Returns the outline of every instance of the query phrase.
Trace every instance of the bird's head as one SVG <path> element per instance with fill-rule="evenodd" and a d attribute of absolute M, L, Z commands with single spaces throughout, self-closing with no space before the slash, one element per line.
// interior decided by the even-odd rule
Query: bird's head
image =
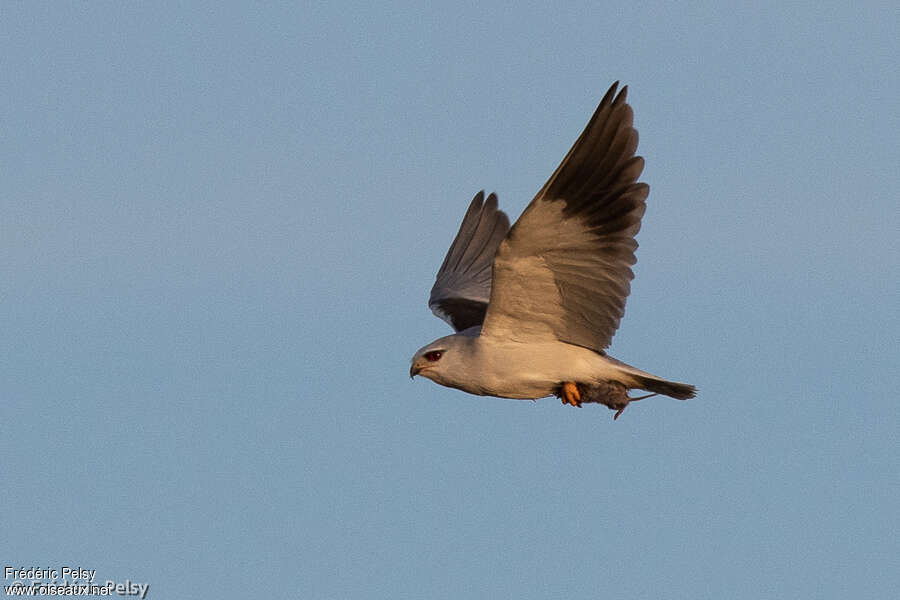
<path fill-rule="evenodd" d="M 457 371 L 462 359 L 461 345 L 465 342 L 461 335 L 457 334 L 438 339 L 418 350 L 412 358 L 410 370 L 410 378 L 419 375 L 448 386 L 447 380 Z"/>

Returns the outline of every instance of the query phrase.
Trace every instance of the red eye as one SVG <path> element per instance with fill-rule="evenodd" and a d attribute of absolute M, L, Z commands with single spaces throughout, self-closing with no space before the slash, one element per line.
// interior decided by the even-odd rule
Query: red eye
<path fill-rule="evenodd" d="M 442 355 L 442 351 L 430 351 L 423 356 L 429 361 L 434 362 L 440 359 Z"/>

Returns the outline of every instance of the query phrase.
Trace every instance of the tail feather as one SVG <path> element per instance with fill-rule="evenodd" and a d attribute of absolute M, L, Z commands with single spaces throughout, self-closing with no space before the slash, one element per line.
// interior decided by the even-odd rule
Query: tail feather
<path fill-rule="evenodd" d="M 632 375 L 638 382 L 637 388 L 665 395 L 677 399 L 684 400 L 696 397 L 696 387 L 691 385 L 687 384 L 638 375 Z"/>
<path fill-rule="evenodd" d="M 608 355 L 604 355 L 604 360 L 614 366 L 628 378 L 619 380 L 626 384 L 629 389 L 640 389 L 668 396 L 677 399 L 684 400 L 696 397 L 696 387 L 688 384 L 669 381 L 632 366 Z"/>

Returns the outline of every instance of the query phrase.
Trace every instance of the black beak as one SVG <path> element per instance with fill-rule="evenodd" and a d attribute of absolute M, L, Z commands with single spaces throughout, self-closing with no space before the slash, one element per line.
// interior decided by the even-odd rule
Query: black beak
<path fill-rule="evenodd" d="M 415 375 L 416 375 L 420 372 L 421 368 L 413 364 L 410 368 L 410 378 L 413 379 Z"/>

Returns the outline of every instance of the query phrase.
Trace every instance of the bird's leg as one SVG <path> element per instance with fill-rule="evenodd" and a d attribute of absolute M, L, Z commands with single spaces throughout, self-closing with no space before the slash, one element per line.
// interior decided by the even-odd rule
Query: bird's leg
<path fill-rule="evenodd" d="M 565 382 L 562 387 L 562 403 L 565 404 L 567 403 L 573 406 L 581 407 L 581 398 L 576 383 L 572 382 Z"/>

